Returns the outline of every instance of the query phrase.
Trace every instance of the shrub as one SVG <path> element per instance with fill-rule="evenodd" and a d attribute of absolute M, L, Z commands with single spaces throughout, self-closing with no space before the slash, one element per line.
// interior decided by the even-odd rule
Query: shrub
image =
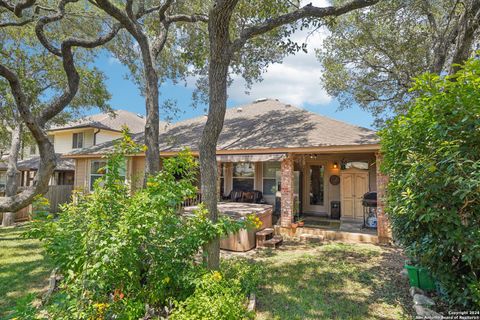
<path fill-rule="evenodd" d="M 91 194 L 79 195 L 76 201 L 65 206 L 57 219 L 48 219 L 34 223 L 31 234 L 43 239 L 48 254 L 52 257 L 60 271 L 64 275 L 59 294 L 53 297 L 47 311 L 56 319 L 83 319 L 98 318 L 137 319 L 145 315 L 145 304 L 158 313 L 173 300 L 180 301 L 187 299 L 198 290 L 197 279 L 202 277 L 206 271 L 202 264 L 199 249 L 215 237 L 247 226 L 248 222 L 234 222 L 224 218 L 215 224 L 208 219 L 206 210 L 201 207 L 191 216 L 179 215 L 178 208 L 184 200 L 195 195 L 197 191 L 194 185 L 197 163 L 188 151 L 180 152 L 178 156 L 164 160 L 162 171 L 147 180 L 147 187 L 131 195 L 119 172 L 127 154 L 139 152 L 138 148 L 127 135 L 108 158 L 104 178 L 96 181 L 94 190 Z M 237 287 L 230 287 L 226 289 L 235 291 Z"/>
<path fill-rule="evenodd" d="M 206 274 L 196 283 L 196 287 L 193 294 L 183 301 L 175 303 L 175 308 L 170 319 L 175 320 L 200 320 L 215 319 L 219 320 L 242 319 L 253 319 L 254 313 L 247 311 L 247 299 L 240 279 L 228 278 L 222 272 L 214 271 Z"/>
<path fill-rule="evenodd" d="M 420 94 L 406 115 L 397 116 L 381 133 L 384 161 L 382 170 L 389 175 L 387 210 L 395 237 L 406 249 L 414 261 L 430 270 L 446 291 L 450 303 L 464 307 L 475 309 L 480 308 L 480 104 L 480 61 L 476 58 L 467 62 L 457 74 L 450 76 L 440 76 L 432 74 L 425 74 L 417 79 L 412 89 Z"/>

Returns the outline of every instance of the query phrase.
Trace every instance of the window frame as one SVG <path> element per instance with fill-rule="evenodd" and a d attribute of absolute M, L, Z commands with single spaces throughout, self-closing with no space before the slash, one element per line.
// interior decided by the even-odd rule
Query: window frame
<path fill-rule="evenodd" d="M 270 196 L 276 196 L 277 192 L 281 191 L 281 163 L 279 162 L 272 161 L 268 161 L 266 162 L 262 162 L 262 189 L 263 195 Z M 268 180 L 275 181 L 274 183 L 276 187 L 276 191 L 272 193 L 268 192 L 265 192 L 265 180 Z M 273 177 L 271 176 L 266 176 L 266 171 L 267 173 L 266 166 L 270 164 L 275 164 L 275 169 L 276 169 Z M 278 164 L 278 169 L 277 167 Z"/>
<path fill-rule="evenodd" d="M 97 173 L 99 172 L 93 173 L 92 171 L 92 167 L 94 163 L 98 163 L 101 162 L 105 164 L 98 169 L 106 167 L 107 161 L 103 159 L 92 159 L 94 160 L 90 160 L 90 169 L 88 183 L 89 181 L 89 191 L 93 191 L 94 190 L 93 188 L 92 177 L 94 176 L 98 178 L 105 176 L 106 172 L 106 171 L 103 173 Z"/>
<path fill-rule="evenodd" d="M 226 173 L 225 175 L 226 167 L 226 163 L 221 163 L 220 166 L 220 173 L 219 177 L 220 181 L 220 191 L 219 189 L 220 195 L 221 197 L 225 196 L 225 189 Z"/>
<path fill-rule="evenodd" d="M 252 191 L 255 190 L 256 186 L 256 178 L 255 180 L 256 171 L 255 162 L 233 162 L 232 165 L 232 190 L 236 190 L 235 185 L 235 180 L 238 179 L 251 179 L 253 183 L 252 186 Z M 238 165 L 251 165 L 252 167 L 253 175 L 251 176 L 235 176 L 235 167 Z"/>
<path fill-rule="evenodd" d="M 99 178 L 103 177 L 107 173 L 107 169 L 105 167 L 105 172 L 103 173 L 92 173 L 92 167 L 93 163 L 97 162 L 103 162 L 104 164 L 103 166 L 98 169 L 99 170 L 107 165 L 107 160 L 105 159 L 93 159 L 91 160 L 90 161 L 90 169 L 88 181 L 89 185 L 89 191 L 93 191 L 92 176 Z M 123 177 L 123 181 L 127 181 L 127 160 L 125 157 L 124 166 L 124 167 L 119 169 L 122 170 L 123 168 L 123 175 L 121 175 L 122 172 L 120 171 L 120 177 Z"/>
<path fill-rule="evenodd" d="M 84 147 L 84 132 L 78 132 L 72 134 L 72 149 L 80 149 Z M 81 140 L 81 145 L 79 145 L 79 138 L 77 137 L 81 137 L 80 142 Z"/>

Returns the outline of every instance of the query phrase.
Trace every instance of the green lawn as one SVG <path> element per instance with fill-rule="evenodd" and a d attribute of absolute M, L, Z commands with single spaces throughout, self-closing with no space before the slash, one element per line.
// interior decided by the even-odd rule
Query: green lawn
<path fill-rule="evenodd" d="M 407 281 L 399 276 L 404 258 L 396 248 L 364 244 L 344 244 L 340 243 L 312 244 L 307 245 L 297 242 L 287 242 L 277 250 L 261 250 L 249 252 L 245 255 L 262 263 L 266 266 L 265 281 L 257 294 L 257 319 L 394 319 L 411 318 L 412 313 Z M 24 225 L 19 227 L 9 228 L 0 228 L 0 320 L 15 304 L 16 299 L 30 293 L 37 293 L 46 289 L 48 276 L 53 267 L 44 259 L 39 241 L 20 238 L 28 226 Z"/>
<path fill-rule="evenodd" d="M 266 281 L 257 296 L 257 319 L 393 319 L 412 318 L 411 299 L 408 292 L 408 282 L 399 276 L 403 263 L 403 257 L 397 249 L 366 244 L 348 244 L 336 243 L 307 245 L 289 242 L 277 250 L 261 251 L 252 256 L 255 260 L 263 262 L 266 267 Z"/>
<path fill-rule="evenodd" d="M 39 241 L 28 239 L 23 239 L 20 234 L 24 233 L 28 226 L 24 224 L 21 226 L 4 228 L 0 227 L 0 319 L 4 317 L 9 310 L 14 306 L 17 299 L 24 296 L 29 293 L 37 293 L 47 288 L 48 283 L 48 277 L 52 269 L 48 262 L 44 259 Z"/>

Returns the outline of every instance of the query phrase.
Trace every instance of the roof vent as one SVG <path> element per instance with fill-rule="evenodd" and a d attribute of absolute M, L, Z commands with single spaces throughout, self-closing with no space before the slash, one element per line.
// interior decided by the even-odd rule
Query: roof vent
<path fill-rule="evenodd" d="M 264 102 L 268 100 L 267 98 L 260 98 L 258 99 L 257 99 L 253 102 L 255 103 Z"/>
<path fill-rule="evenodd" d="M 237 113 L 238 111 L 239 113 L 243 111 L 243 108 L 242 107 L 238 107 L 237 109 Z"/>
<path fill-rule="evenodd" d="M 285 107 L 288 107 L 286 108 L 291 107 L 293 106 L 290 104 L 286 104 Z"/>
<path fill-rule="evenodd" d="M 145 117 L 141 114 L 139 113 L 135 114 L 140 118 L 144 119 L 143 118 Z"/>

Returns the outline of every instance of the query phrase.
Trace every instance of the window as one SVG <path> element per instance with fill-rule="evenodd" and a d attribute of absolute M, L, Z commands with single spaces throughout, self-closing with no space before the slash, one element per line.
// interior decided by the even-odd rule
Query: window
<path fill-rule="evenodd" d="M 277 191 L 281 191 L 281 177 L 280 162 L 263 162 L 263 195 L 275 195 Z"/>
<path fill-rule="evenodd" d="M 220 196 L 224 196 L 225 188 L 225 172 L 226 168 L 225 167 L 225 163 L 221 163 L 220 178 Z"/>
<path fill-rule="evenodd" d="M 91 162 L 90 175 L 90 190 L 92 191 L 94 188 L 94 184 L 96 180 L 104 176 L 106 172 L 104 167 L 106 166 L 106 161 L 104 160 L 92 160 Z"/>
<path fill-rule="evenodd" d="M 73 135 L 72 148 L 75 149 L 79 148 L 83 148 L 83 133 L 74 133 Z"/>
<path fill-rule="evenodd" d="M 92 160 L 91 162 L 90 175 L 90 190 L 92 191 L 94 188 L 94 184 L 97 179 L 101 178 L 105 175 L 106 171 L 106 161 L 104 160 Z M 125 181 L 126 177 L 126 161 L 125 163 L 124 161 L 122 166 L 119 170 L 120 179 L 121 181 Z"/>
<path fill-rule="evenodd" d="M 320 165 L 310 165 L 310 171 L 309 169 L 310 179 L 310 205 L 317 205 L 324 206 L 324 166 Z"/>
<path fill-rule="evenodd" d="M 248 163 L 233 163 L 233 189 L 236 190 L 247 191 L 251 191 L 254 189 L 255 167 L 254 163 Z"/>
<path fill-rule="evenodd" d="M 7 175 L 6 177 L 6 172 L 0 172 L 0 189 L 2 189 L 6 187 L 6 181 Z"/>

